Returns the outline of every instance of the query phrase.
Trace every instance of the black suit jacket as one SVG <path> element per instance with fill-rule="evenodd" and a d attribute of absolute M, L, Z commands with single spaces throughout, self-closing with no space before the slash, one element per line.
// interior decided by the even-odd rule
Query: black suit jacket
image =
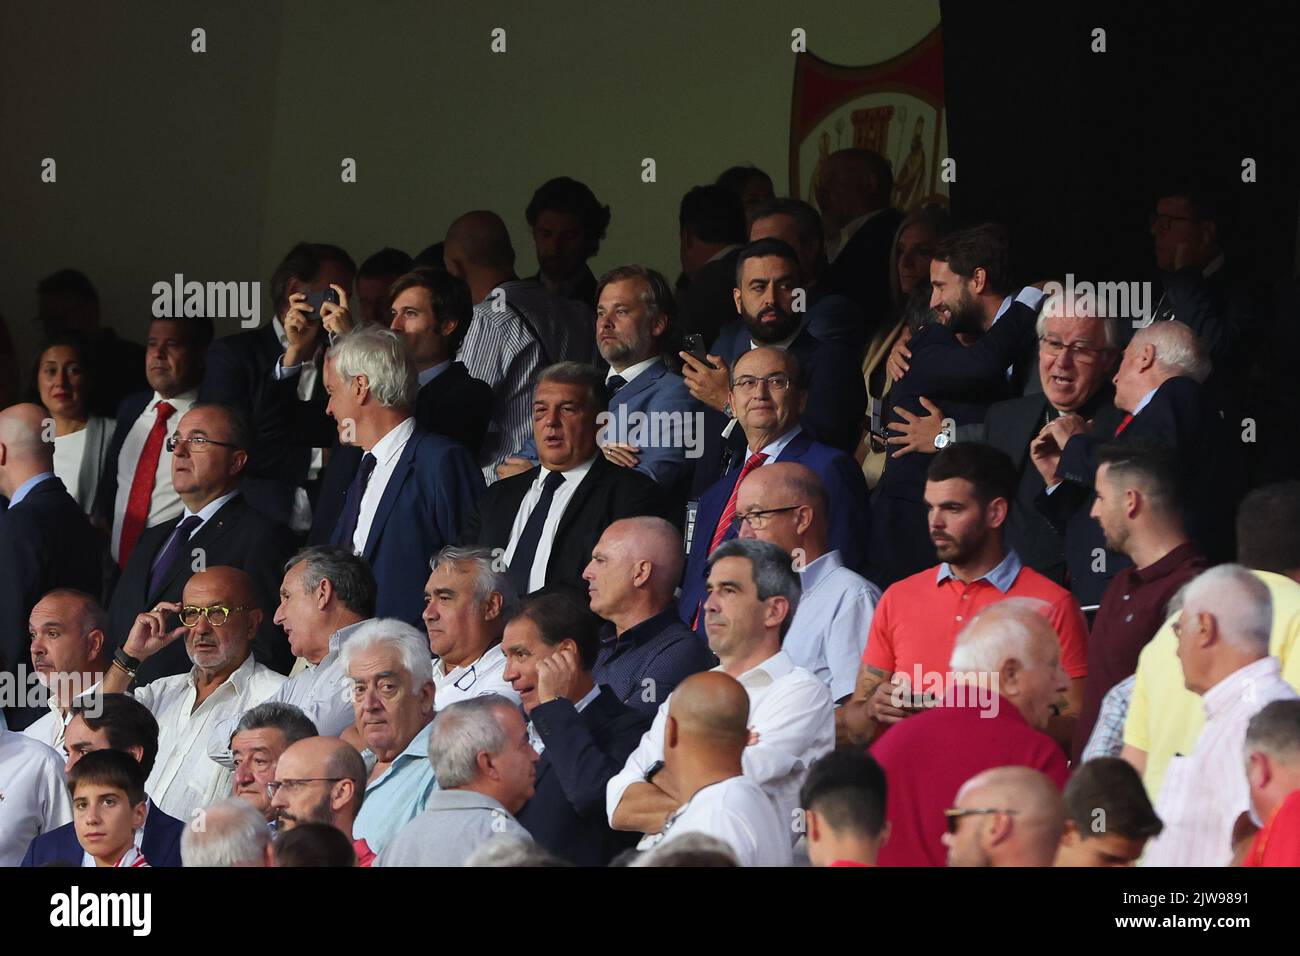
<path fill-rule="evenodd" d="M 92 509 L 92 514 L 106 523 L 111 530 L 115 516 L 114 512 L 118 487 L 117 483 L 121 449 L 128 432 L 135 422 L 148 406 L 154 395 L 153 390 L 144 390 L 128 396 L 119 404 L 116 413 L 116 426 L 104 464 Z M 174 419 L 170 424 L 176 424 Z"/>
<path fill-rule="evenodd" d="M 0 670 L 14 675 L 20 665 L 30 668 L 28 622 L 31 609 L 46 592 L 59 587 L 76 588 L 99 598 L 102 590 L 102 540 L 58 477 L 50 477 L 36 484 L 19 503 L 0 513 Z M 11 708 L 6 711 L 11 729 L 18 730 L 32 722 L 41 712 L 32 708 Z"/>
<path fill-rule="evenodd" d="M 601 687 L 598 695 L 580 714 L 571 701 L 559 699 L 536 706 L 529 717 L 546 746 L 537 765 L 534 794 L 515 816 L 542 848 L 576 865 L 603 866 L 622 851 L 635 845 L 641 834 L 611 830 L 607 821 L 605 795 L 607 782 L 620 771 L 650 725 L 651 717 L 622 704 L 607 687 Z"/>
<path fill-rule="evenodd" d="M 597 280 L 588 265 L 584 264 L 577 281 L 569 293 L 563 297 L 576 301 L 582 302 L 595 309 L 596 299 Z M 545 287 L 540 271 L 527 278 L 528 280 Z"/>
<path fill-rule="evenodd" d="M 700 333 L 705 343 L 713 342 L 724 325 L 738 316 L 734 297 L 736 264 L 741 250 L 737 248 L 722 257 L 703 266 L 679 296 L 679 320 L 682 333 Z"/>
<path fill-rule="evenodd" d="M 232 566 L 243 569 L 254 579 L 260 598 L 263 617 L 252 647 L 258 661 L 287 675 L 294 661 L 284 631 L 273 622 L 284 565 L 295 549 L 294 537 L 287 527 L 270 520 L 238 494 L 218 510 L 192 537 L 157 589 L 149 589 L 150 573 L 154 560 L 182 518 L 178 517 L 144 530 L 123 571 L 108 608 L 110 638 L 114 648 L 124 644 L 136 616 L 161 601 L 179 602 L 196 562 L 196 553 L 201 550 L 203 567 Z M 180 638 L 143 662 L 135 680 L 140 686 L 160 677 L 183 673 L 192 667 Z"/>
<path fill-rule="evenodd" d="M 587 592 L 582 573 L 591 558 L 592 549 L 608 525 L 623 518 L 646 515 L 665 516 L 661 491 L 654 481 L 641 473 L 612 464 L 598 452 L 588 473 L 568 502 L 556 531 L 547 567 L 546 585 L 566 585 Z M 471 512 L 461 532 L 462 544 L 504 549 L 508 546 L 511 532 L 519 508 L 540 471 L 539 465 L 526 472 L 498 481 L 489 487 L 480 500 L 477 509 Z"/>
<path fill-rule="evenodd" d="M 819 281 L 819 286 L 827 293 L 841 294 L 853 300 L 863 312 L 866 325 L 861 339 L 868 341 L 889 317 L 892 310 L 889 275 L 889 258 L 895 235 L 903 217 L 900 211 L 890 208 L 867 220 L 857 231 L 826 269 Z"/>

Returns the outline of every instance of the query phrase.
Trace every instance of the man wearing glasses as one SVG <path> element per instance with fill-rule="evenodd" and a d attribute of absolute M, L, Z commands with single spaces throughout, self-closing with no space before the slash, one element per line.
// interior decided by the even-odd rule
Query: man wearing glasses
<path fill-rule="evenodd" d="M 948 831 L 941 838 L 948 849 L 948 867 L 1052 867 L 1065 825 L 1065 810 L 1060 789 L 1047 775 L 1027 767 L 1005 766 L 986 771 L 970 779 L 962 786 L 952 807 L 944 810 Z"/>
<path fill-rule="evenodd" d="M 292 532 L 253 509 L 240 492 L 240 483 L 248 462 L 249 433 L 240 413 L 228 406 L 198 402 L 181 417 L 165 445 L 171 453 L 172 484 L 184 507 L 180 516 L 144 530 L 133 550 L 109 605 L 109 635 L 118 647 L 128 638 L 140 611 L 179 602 L 187 582 L 196 571 L 221 564 L 241 568 L 251 577 L 258 608 L 275 608 L 283 564 L 294 551 Z M 283 631 L 268 614 L 259 616 L 253 651 L 261 662 L 286 674 L 294 659 Z M 162 677 L 185 674 L 191 666 L 180 644 L 171 644 L 145 662 L 136 678 L 141 685 Z"/>
<path fill-rule="evenodd" d="M 264 614 L 256 582 L 239 567 L 217 566 L 195 574 L 185 583 L 182 602 L 161 601 L 136 617 L 124 644 L 118 649 L 102 683 L 104 693 L 124 693 L 135 682 L 134 696 L 154 714 L 160 728 L 158 754 L 145 790 L 165 813 L 190 824 L 196 811 L 232 793 L 232 772 L 209 758 L 206 745 L 211 732 L 223 719 L 239 716 L 274 695 L 286 678 L 257 662 L 250 651 Z M 143 662 L 170 647 L 181 647 L 192 663 L 190 671 L 142 684 L 137 680 Z"/>

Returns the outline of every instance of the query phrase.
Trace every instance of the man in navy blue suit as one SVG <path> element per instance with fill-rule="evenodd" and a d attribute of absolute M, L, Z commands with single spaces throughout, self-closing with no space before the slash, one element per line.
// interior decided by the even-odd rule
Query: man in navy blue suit
<path fill-rule="evenodd" d="M 110 749 L 129 754 L 139 762 L 146 779 L 153 768 L 158 749 L 159 727 L 150 710 L 127 694 L 106 694 L 74 703 L 65 738 L 68 754 L 67 767 L 69 771 L 85 754 L 99 750 Z M 184 823 L 164 813 L 150 799 L 144 827 L 136 833 L 137 847 L 153 867 L 181 867 L 180 846 Z M 73 822 L 36 837 L 31 843 L 21 865 L 31 867 L 62 863 L 78 866 L 82 864 L 84 851 L 77 838 Z"/>
<path fill-rule="evenodd" d="M 610 829 L 605 812 L 605 784 L 621 769 L 649 726 L 650 718 L 623 704 L 608 688 L 595 683 L 592 674 L 599 646 L 598 619 L 571 593 L 558 591 L 527 598 L 507 626 L 502 644 L 507 663 L 503 676 L 519 695 L 527 717 L 530 742 L 539 754 L 533 795 L 515 816 L 541 847 L 577 865 L 603 866 L 621 851 L 634 845 L 639 835 Z"/>
<path fill-rule="evenodd" d="M 869 535 L 868 490 L 861 469 L 850 455 L 810 439 L 798 420 L 807 396 L 800 382 L 799 364 L 792 352 L 767 346 L 746 352 L 735 363 L 729 396 L 739 429 L 744 431 L 745 451 L 730 461 L 723 477 L 701 495 L 690 532 L 689 554 L 678 606 L 684 620 L 702 631 L 703 621 L 697 612 L 703 600 L 708 555 L 725 540 L 736 537 L 735 502 L 741 479 L 754 469 L 770 462 L 799 462 L 810 468 L 825 485 L 833 518 L 829 547 L 840 550 L 845 565 L 861 574 L 867 558 L 864 547 Z"/>
<path fill-rule="evenodd" d="M 376 617 L 397 617 L 415 626 L 421 624 L 423 588 L 429 557 L 452 540 L 466 515 L 473 511 L 484 486 L 480 472 L 466 448 L 448 439 L 418 430 L 411 412 L 417 391 L 417 374 L 413 360 L 400 338 L 390 330 L 364 327 L 341 337 L 326 355 L 324 378 L 328 398 L 327 411 L 336 423 L 341 443 L 359 445 L 366 452 L 345 498 L 343 509 L 331 537 L 331 543 L 351 550 L 369 561 L 378 583 Z"/>

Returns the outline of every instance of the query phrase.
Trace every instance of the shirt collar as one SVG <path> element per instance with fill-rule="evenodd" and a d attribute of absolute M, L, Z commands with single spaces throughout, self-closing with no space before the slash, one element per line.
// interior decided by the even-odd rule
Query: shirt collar
<path fill-rule="evenodd" d="M 1005 594 L 1009 592 L 1016 580 L 1023 566 L 1022 562 L 1017 553 L 1014 549 L 1008 549 L 1001 562 L 976 580 L 986 580 Z M 958 580 L 947 562 L 943 562 L 938 566 L 936 578 L 936 585 L 942 585 L 947 578 Z"/>
<path fill-rule="evenodd" d="M 43 472 L 23 482 L 15 491 L 14 495 L 11 497 L 9 507 L 12 508 L 22 501 L 30 492 L 37 485 L 46 479 L 55 477 L 54 472 Z"/>
<path fill-rule="evenodd" d="M 759 664 L 744 673 L 737 678 L 738 682 L 748 689 L 759 690 L 770 686 L 778 680 L 791 672 L 794 668 L 794 662 L 785 651 L 781 650 Z M 720 665 L 712 670 L 722 671 L 724 666 Z"/>
<path fill-rule="evenodd" d="M 570 469 L 558 473 L 563 476 L 566 483 L 572 481 L 575 485 L 581 482 L 590 470 L 597 456 L 593 455 L 590 459 Z M 542 488 L 546 478 L 552 471 L 542 464 L 539 468 L 539 473 L 534 483 L 537 488 Z"/>
<path fill-rule="evenodd" d="M 338 654 L 344 643 L 364 624 L 369 622 L 364 620 L 340 628 L 333 633 L 329 639 L 328 646 L 327 656 Z"/>
<path fill-rule="evenodd" d="M 1197 555 L 1196 545 L 1189 541 L 1174 548 L 1161 558 L 1144 568 L 1134 568 L 1134 575 L 1144 584 L 1164 577 Z"/>
<path fill-rule="evenodd" d="M 768 343 L 759 343 L 750 338 L 750 348 L 751 350 L 763 347 L 769 347 L 784 350 L 788 350 L 791 345 L 803 329 L 802 323 L 788 336 L 781 340 Z"/>
<path fill-rule="evenodd" d="M 185 517 L 198 516 L 204 525 L 229 501 L 239 494 L 239 490 L 237 489 L 210 502 L 197 513 L 186 507 L 182 516 L 182 521 Z"/>
<path fill-rule="evenodd" d="M 478 680 L 477 668 L 483 667 L 485 673 L 490 672 L 493 668 L 498 658 L 504 661 L 504 652 L 501 642 L 493 644 L 483 652 L 479 658 L 467 665 L 462 665 L 447 673 L 443 660 L 439 658 L 433 662 L 434 674 L 445 681 L 453 675 L 463 675 L 471 671 L 475 671 L 474 681 Z M 460 680 L 460 676 L 455 679 Z"/>
<path fill-rule="evenodd" d="M 1046 295 L 1042 291 L 1033 286 L 1027 286 L 1020 289 L 1014 296 L 1010 295 L 1005 297 L 995 315 L 990 327 L 998 321 L 1013 303 L 1019 302 L 1037 311 Z"/>
<path fill-rule="evenodd" d="M 599 696 L 601 688 L 600 684 L 594 683 L 592 689 L 581 699 L 575 703 L 575 710 L 580 713 L 593 701 Z"/>
<path fill-rule="evenodd" d="M 1239 669 L 1217 683 L 1203 694 L 1203 705 L 1207 720 L 1224 713 L 1239 701 L 1256 699 L 1257 688 L 1261 683 L 1281 681 L 1278 658 L 1266 656 Z"/>
<path fill-rule="evenodd" d="M 70 721 L 73 714 L 70 709 L 65 715 L 57 701 L 57 695 L 50 693 L 47 697 L 47 707 L 65 727 Z M 97 692 L 102 683 L 102 679 L 73 698 L 74 703 Z"/>
<path fill-rule="evenodd" d="M 415 421 L 414 417 L 408 417 L 378 440 L 370 450 L 370 454 L 376 459 L 376 463 L 386 465 L 398 456 L 413 433 L 415 426 Z"/>
<path fill-rule="evenodd" d="M 657 363 L 662 362 L 662 356 L 655 356 L 651 358 L 634 364 L 619 372 L 615 372 L 612 366 L 608 371 L 605 379 L 607 383 L 614 375 L 618 375 L 624 379 L 625 383 L 631 383 L 634 379 Z"/>
<path fill-rule="evenodd" d="M 775 461 L 788 445 L 802 430 L 801 425 L 796 424 L 791 430 L 758 450 L 758 451 L 767 455 L 767 462 Z M 750 456 L 754 453 L 747 448 L 745 459 L 747 462 Z"/>
<path fill-rule="evenodd" d="M 671 605 L 662 611 L 630 627 L 619 636 L 615 625 L 611 622 L 606 622 L 601 631 L 601 644 L 634 644 L 649 640 L 659 635 L 663 629 L 676 620 L 680 620 L 677 609 Z"/>
<path fill-rule="evenodd" d="M 723 258 L 733 251 L 741 248 L 741 244 L 730 244 L 720 250 L 707 260 L 706 264 L 719 260 Z"/>
<path fill-rule="evenodd" d="M 1225 265 L 1226 259 L 1224 254 L 1220 253 L 1205 266 L 1202 273 L 1203 277 L 1208 278 L 1220 270 Z"/>
<path fill-rule="evenodd" d="M 830 550 L 805 566 L 800 573 L 802 590 L 804 596 L 814 589 L 835 571 L 844 566 L 839 550 Z"/>
<path fill-rule="evenodd" d="M 381 780 L 387 778 L 399 765 L 407 760 L 420 758 L 428 759 L 428 740 L 432 725 L 432 719 L 420 729 L 407 745 L 392 761 L 383 775 L 377 780 L 371 781 L 367 786 L 367 791 Z M 367 768 L 373 768 L 377 760 L 377 755 L 367 746 L 361 753 Z"/>
<path fill-rule="evenodd" d="M 255 659 L 250 649 L 247 657 L 241 664 L 226 680 L 221 686 L 231 685 L 237 694 L 242 694 L 252 676 L 257 664 Z M 195 674 L 198 668 L 194 666 L 186 676 L 187 686 L 196 687 Z"/>
<path fill-rule="evenodd" d="M 146 412 L 155 412 L 159 402 L 166 401 L 177 409 L 181 405 L 192 405 L 198 400 L 198 389 L 196 388 L 169 398 L 162 396 L 159 392 L 155 391 L 151 400 L 146 407 Z"/>
<path fill-rule="evenodd" d="M 1155 388 L 1148 392 L 1135 406 L 1131 413 L 1135 417 L 1144 410 L 1154 397 L 1159 388 Z"/>
<path fill-rule="evenodd" d="M 418 373 L 418 386 L 421 388 L 428 384 L 449 368 L 452 360 L 449 358 L 442 362 Z"/>

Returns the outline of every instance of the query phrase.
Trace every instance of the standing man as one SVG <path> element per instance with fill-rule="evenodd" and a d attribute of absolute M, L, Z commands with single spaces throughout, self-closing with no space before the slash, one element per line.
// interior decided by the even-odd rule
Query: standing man
<path fill-rule="evenodd" d="M 589 307 L 594 307 L 598 297 L 596 280 L 587 262 L 598 252 L 610 220 L 610 207 L 601 205 L 588 186 L 568 177 L 558 177 L 547 181 L 534 192 L 525 214 L 534 241 L 539 269 L 530 279 L 557 296 L 585 303 Z"/>

